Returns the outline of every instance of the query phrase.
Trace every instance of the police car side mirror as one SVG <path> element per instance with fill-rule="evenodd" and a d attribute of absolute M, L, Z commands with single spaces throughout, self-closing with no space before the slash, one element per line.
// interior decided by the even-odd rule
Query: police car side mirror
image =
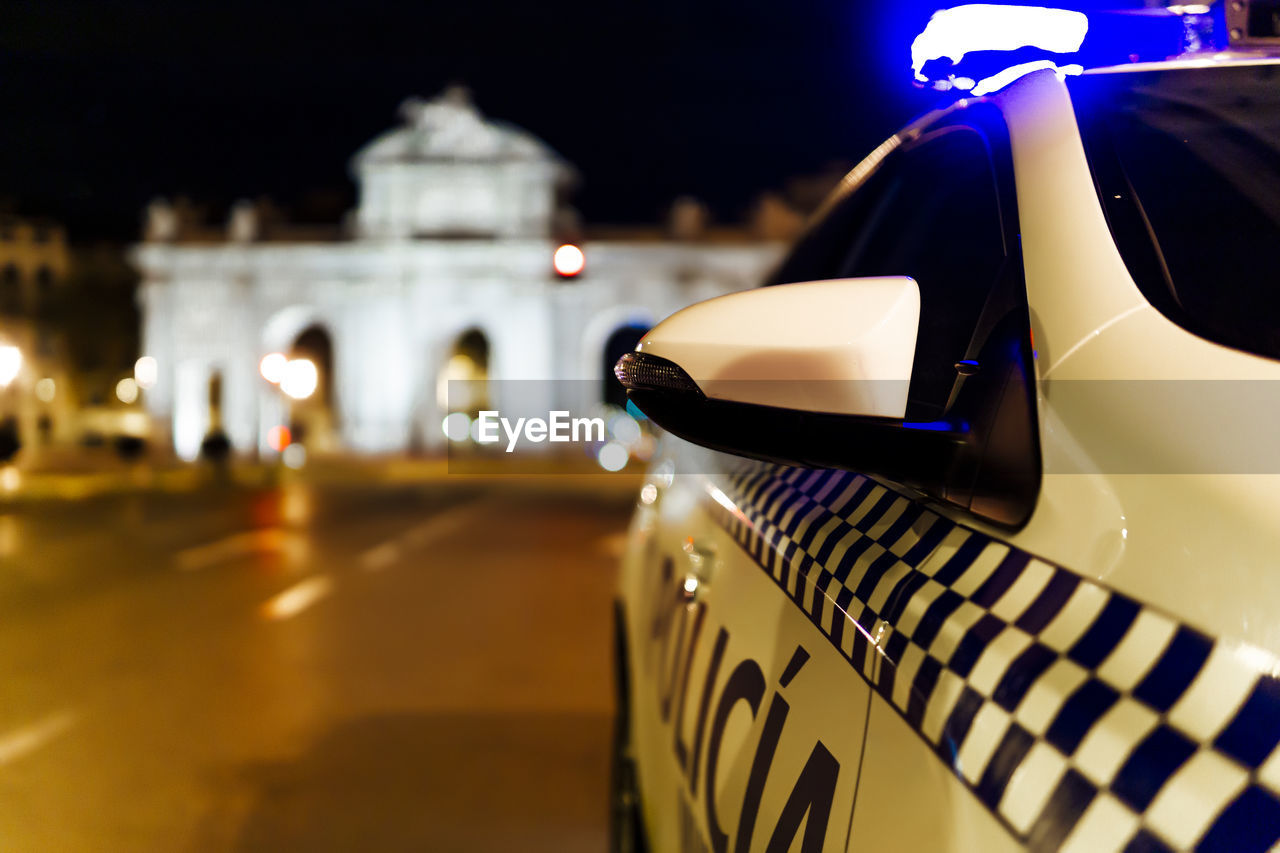
<path fill-rule="evenodd" d="M 638 408 L 661 427 L 694 443 L 735 454 L 793 465 L 851 468 L 909 484 L 933 485 L 964 437 L 943 430 L 925 432 L 903 428 L 920 314 L 920 296 L 916 281 L 905 277 L 884 277 L 789 284 L 735 293 L 690 306 L 659 323 L 616 366 L 615 373 Z"/>
<path fill-rule="evenodd" d="M 824 413 L 901 418 L 905 410 L 920 313 L 919 288 L 911 278 L 902 277 L 835 280 L 782 285 L 739 292 L 698 303 L 676 313 L 654 327 L 615 368 L 620 382 L 629 389 L 696 393 L 712 400 Z"/>

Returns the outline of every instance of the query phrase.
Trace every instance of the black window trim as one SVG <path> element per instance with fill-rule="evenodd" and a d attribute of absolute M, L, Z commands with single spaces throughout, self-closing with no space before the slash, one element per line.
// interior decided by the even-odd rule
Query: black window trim
<path fill-rule="evenodd" d="M 1038 499 L 1043 468 L 1036 397 L 1036 376 L 1017 207 L 1011 145 L 1005 121 L 995 106 L 984 100 L 937 113 L 934 122 L 922 122 L 897 137 L 898 142 L 866 175 L 851 174 L 821 208 L 788 254 L 765 281 L 765 287 L 800 279 L 786 276 L 799 254 L 818 252 L 827 227 L 846 205 L 857 204 L 861 192 L 871 190 L 878 178 L 908 154 L 953 131 L 977 132 L 985 147 L 996 193 L 996 202 L 1005 259 L 992 282 L 968 346 L 965 358 L 972 358 L 990 346 L 1009 343 L 1004 364 L 992 366 L 988 379 L 958 378 L 945 410 L 948 417 L 976 399 L 989 406 L 985 424 L 974 423 L 970 450 L 956 455 L 945 478 L 949 485 L 941 492 L 920 493 L 924 500 L 962 509 L 998 526 L 1016 529 L 1028 522 Z M 976 390 L 966 394 L 964 388 L 972 381 Z M 993 444 L 993 435 L 1003 436 Z"/>

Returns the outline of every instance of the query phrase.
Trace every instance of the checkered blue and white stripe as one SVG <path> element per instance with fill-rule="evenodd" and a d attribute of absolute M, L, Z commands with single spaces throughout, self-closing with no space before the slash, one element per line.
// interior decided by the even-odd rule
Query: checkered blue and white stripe
<path fill-rule="evenodd" d="M 716 518 L 843 655 L 1018 839 L 1034 850 L 1108 851 L 1221 850 L 1236 853 L 1267 849 L 1280 838 L 1280 684 L 1272 655 L 1209 636 L 1114 591 L 943 517 L 865 477 L 849 473 L 753 465 L 719 483 L 738 512 L 709 501 Z"/>

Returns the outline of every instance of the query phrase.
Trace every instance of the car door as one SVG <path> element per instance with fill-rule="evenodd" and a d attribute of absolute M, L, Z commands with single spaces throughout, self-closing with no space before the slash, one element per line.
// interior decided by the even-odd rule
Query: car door
<path fill-rule="evenodd" d="M 668 438 L 666 456 L 647 487 L 633 532 L 633 553 L 646 555 L 624 571 L 623 590 L 631 648 L 633 740 L 646 819 L 654 849 L 815 850 L 861 846 L 850 820 L 859 790 L 870 783 L 861 758 L 873 694 L 896 611 L 919 583 L 918 565 L 955 547 L 955 526 L 926 510 L 919 499 L 852 472 L 801 469 L 747 461 Z M 1025 306 L 1012 299 L 1021 269 L 1009 253 L 989 133 L 980 126 L 949 121 L 918 130 L 855 191 L 837 201 L 779 269 L 775 282 L 873 275 L 913 275 L 922 290 L 922 318 L 907 416 L 922 430 L 938 422 L 964 378 L 956 367 L 1008 338 L 1009 315 L 1025 333 Z M 957 488 L 958 499 L 973 500 L 980 475 Z"/>
<path fill-rule="evenodd" d="M 654 850 L 820 850 L 844 847 L 865 728 L 869 687 L 849 663 L 856 653 L 869 666 L 868 644 L 855 625 L 842 636 L 831 636 L 835 603 L 815 594 L 817 574 L 791 537 L 762 524 L 762 518 L 746 499 L 778 509 L 797 499 L 800 482 L 812 487 L 830 473 L 754 465 L 670 439 L 632 529 L 633 541 L 642 541 L 643 565 L 624 573 L 623 590 L 631 649 L 631 732 L 646 826 Z"/>

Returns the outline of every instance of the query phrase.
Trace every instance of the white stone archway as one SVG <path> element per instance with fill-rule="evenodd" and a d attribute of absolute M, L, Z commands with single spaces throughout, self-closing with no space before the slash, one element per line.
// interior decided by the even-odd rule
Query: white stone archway
<path fill-rule="evenodd" d="M 300 304 L 282 308 L 269 315 L 260 330 L 258 360 L 269 353 L 277 352 L 288 354 L 295 342 L 308 328 L 321 328 L 328 336 L 332 352 L 329 369 L 336 372 L 336 362 L 341 346 L 336 329 L 325 312 L 313 305 Z M 270 456 L 276 452 L 270 445 L 269 437 L 272 429 L 279 425 L 288 425 L 290 406 L 280 389 L 256 374 L 253 379 L 259 392 L 255 395 L 257 403 L 254 432 L 258 454 Z M 336 377 L 330 377 L 334 397 L 328 401 L 331 408 L 336 411 L 341 395 Z"/>
<path fill-rule="evenodd" d="M 333 326 L 323 311 L 312 305 L 291 305 L 273 312 L 263 324 L 259 337 L 260 341 L 261 355 L 273 352 L 286 352 L 292 343 L 303 331 L 312 326 L 321 326 L 330 330 L 332 335 Z"/>
<path fill-rule="evenodd" d="M 635 305 L 619 305 L 597 312 L 587 324 L 580 339 L 579 378 L 586 380 L 596 380 L 600 378 L 601 365 L 607 342 L 616 330 L 627 327 L 641 327 L 650 328 L 658 322 L 651 308 Z"/>
<path fill-rule="evenodd" d="M 421 446 L 431 449 L 438 449 L 448 443 L 443 431 L 443 419 L 451 410 L 448 398 L 445 374 L 447 365 L 465 336 L 474 334 L 483 339 L 486 349 L 486 368 L 488 380 L 495 377 L 497 360 L 502 354 L 500 350 L 501 338 L 486 317 L 470 316 L 465 319 L 451 321 L 445 330 L 427 340 L 417 404 L 418 412 L 415 419 Z M 485 388 L 489 406 L 499 405 L 498 399 L 501 395 L 498 385 L 490 381 Z"/>
<path fill-rule="evenodd" d="M 413 447 L 444 448 L 436 380 L 459 334 L 476 327 L 489 342 L 489 403 L 509 415 L 545 417 L 549 407 L 586 411 L 602 402 L 605 348 L 616 329 L 647 326 L 691 302 L 750 286 L 778 256 L 777 243 L 668 241 L 658 231 L 589 242 L 589 274 L 574 281 L 555 279 L 549 261 L 557 239 L 558 188 L 573 172 L 552 150 L 525 132 L 485 118 L 457 91 L 430 101 L 409 103 L 403 124 L 369 142 L 352 161 L 361 196 L 348 230 L 331 241 L 314 241 L 310 231 L 255 228 L 242 205 L 233 212 L 223 244 L 195 224 L 173 222 L 152 231 L 131 256 L 140 271 L 144 353 L 158 361 L 158 380 L 144 397 L 157 421 L 172 423 L 174 444 L 185 457 L 194 457 L 208 428 L 207 381 L 214 369 L 224 375 L 223 425 L 234 448 L 270 453 L 268 431 L 287 417 L 286 401 L 257 372 L 260 358 L 271 351 L 289 352 L 298 335 L 313 325 L 325 329 L 332 347 L 333 403 L 340 413 L 340 449 L 355 453 L 394 453 Z"/>

